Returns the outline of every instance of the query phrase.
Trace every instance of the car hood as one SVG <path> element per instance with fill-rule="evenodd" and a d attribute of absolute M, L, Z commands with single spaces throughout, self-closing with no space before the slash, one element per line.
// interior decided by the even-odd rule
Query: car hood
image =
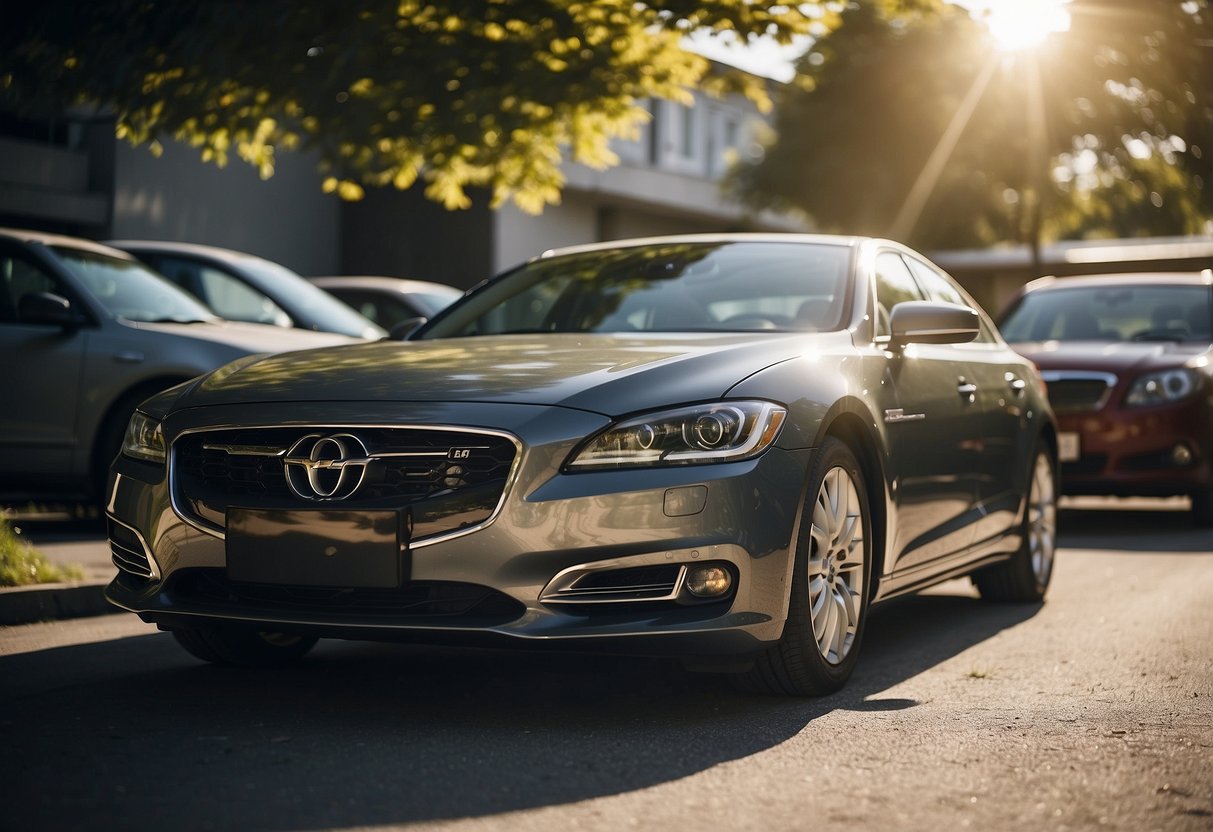
<path fill-rule="evenodd" d="M 217 319 L 213 321 L 202 321 L 187 323 L 161 322 L 127 322 L 135 329 L 162 333 L 181 338 L 191 339 L 229 346 L 247 353 L 274 353 L 360 343 L 361 339 L 328 332 L 320 332 L 262 324 L 233 322 Z"/>
<path fill-rule="evenodd" d="M 1033 361 L 1040 370 L 1080 370 L 1121 374 L 1127 371 L 1148 371 L 1153 369 L 1181 366 L 1203 355 L 1209 354 L 1211 349 L 1208 343 L 1178 342 L 1050 342 L 1012 344 L 1013 349 Z"/>
<path fill-rule="evenodd" d="M 564 334 L 493 336 L 412 342 L 385 341 L 330 350 L 311 351 L 236 362 L 202 379 L 178 406 L 203 406 L 249 402 L 320 401 L 481 402 L 557 405 L 612 415 L 722 396 L 734 385 L 754 372 L 804 353 L 807 339 L 835 339 L 849 343 L 849 334 L 714 333 L 629 336 L 594 334 Z"/>

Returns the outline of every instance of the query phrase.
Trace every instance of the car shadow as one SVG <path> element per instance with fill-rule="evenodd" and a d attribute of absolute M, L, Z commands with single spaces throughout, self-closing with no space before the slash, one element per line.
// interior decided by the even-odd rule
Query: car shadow
<path fill-rule="evenodd" d="M 1088 502 L 1067 500 L 1058 514 L 1059 546 L 1066 548 L 1099 550 L 1109 553 L 1128 552 L 1213 553 L 1213 528 L 1201 528 L 1194 523 L 1186 500 L 1151 500 L 1122 501 L 1106 500 Z"/>
<path fill-rule="evenodd" d="M 884 696 L 890 688 L 1035 615 L 1038 606 L 986 605 L 971 596 L 932 594 L 874 608 L 860 666 L 843 692 L 816 700 L 740 694 L 722 677 L 689 673 L 671 661 L 521 652 L 454 651 L 385 644 L 323 642 L 305 662 L 280 671 L 252 671 L 198 665 L 162 633 L 0 657 L 0 725 L 8 748 L 0 767 L 9 797 L 0 808 L 0 826 L 7 828 L 319 829 L 386 825 L 475 817 L 574 802 L 652 787 L 773 748 L 834 711 L 876 712 L 916 708 L 914 698 Z"/>

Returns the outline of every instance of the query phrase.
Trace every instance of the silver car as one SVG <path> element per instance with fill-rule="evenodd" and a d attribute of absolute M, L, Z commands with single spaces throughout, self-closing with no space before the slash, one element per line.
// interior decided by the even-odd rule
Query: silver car
<path fill-rule="evenodd" d="M 390 332 L 402 325 L 406 327 L 418 318 L 430 318 L 462 296 L 463 290 L 444 284 L 434 282 L 374 275 L 358 276 L 313 276 L 308 280 L 350 306 L 379 326 Z"/>
<path fill-rule="evenodd" d="M 125 253 L 77 238 L 0 228 L 0 354 L 3 358 L 4 399 L 0 404 L 0 497 L 7 499 L 100 497 L 108 470 L 136 404 L 148 396 L 245 355 L 348 343 L 352 338 L 222 321 L 206 308 Z"/>
<path fill-rule="evenodd" d="M 281 264 L 248 253 L 211 246 L 166 241 L 118 240 L 107 244 L 133 255 L 200 300 L 226 319 L 340 334 L 373 340 L 384 336 L 387 332 L 347 305 Z"/>
<path fill-rule="evenodd" d="M 821 694 L 841 687 L 857 662 L 870 604 L 969 573 L 986 599 L 1039 603 L 1050 581 L 1055 543 L 1056 430 L 1038 375 L 953 282 L 919 255 L 892 242 L 865 238 L 737 235 L 630 241 L 552 252 L 477 288 L 408 339 L 240 361 L 143 403 L 133 418 L 110 482 L 110 536 L 120 573 L 106 591 L 111 601 L 170 631 L 193 655 L 217 663 L 272 664 L 297 659 L 321 636 L 676 654 L 695 667 L 733 671 L 746 685 L 786 694 Z"/>

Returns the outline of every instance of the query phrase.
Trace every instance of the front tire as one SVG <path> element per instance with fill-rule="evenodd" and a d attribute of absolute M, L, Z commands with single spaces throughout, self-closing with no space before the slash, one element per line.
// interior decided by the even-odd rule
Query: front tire
<path fill-rule="evenodd" d="M 973 574 L 972 579 L 983 599 L 996 602 L 1039 603 L 1043 600 L 1052 576 L 1056 550 L 1057 524 L 1057 484 L 1055 463 L 1050 452 L 1042 444 L 1036 451 L 1030 476 L 1028 493 L 1021 527 L 1022 545 L 1010 560 L 983 569 Z"/>
<path fill-rule="evenodd" d="M 172 631 L 173 636 L 184 649 L 195 657 L 214 664 L 248 667 L 277 667 L 296 661 L 308 652 L 317 642 L 317 638 L 286 633 L 263 631 L 250 627 L 230 625 L 206 625 L 193 628 Z"/>
<path fill-rule="evenodd" d="M 841 440 L 826 438 L 813 464 L 794 561 L 788 616 L 780 641 L 758 657 L 752 670 L 738 680 L 743 688 L 782 695 L 819 696 L 839 690 L 851 675 L 859 655 L 868 610 L 871 563 L 871 518 L 862 471 L 852 451 Z"/>

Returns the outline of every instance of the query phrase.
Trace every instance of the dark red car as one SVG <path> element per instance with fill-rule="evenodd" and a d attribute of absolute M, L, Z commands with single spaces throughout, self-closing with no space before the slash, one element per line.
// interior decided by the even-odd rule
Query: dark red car
<path fill-rule="evenodd" d="M 1191 496 L 1194 519 L 1201 525 L 1213 525 L 1213 330 L 1213 269 L 1198 273 L 1123 274 L 1041 279 L 1025 285 L 1001 317 L 1000 330 L 1015 349 L 1036 363 L 1048 386 L 1048 394 L 1059 421 L 1062 490 L 1067 494 L 1133 496 Z"/>

